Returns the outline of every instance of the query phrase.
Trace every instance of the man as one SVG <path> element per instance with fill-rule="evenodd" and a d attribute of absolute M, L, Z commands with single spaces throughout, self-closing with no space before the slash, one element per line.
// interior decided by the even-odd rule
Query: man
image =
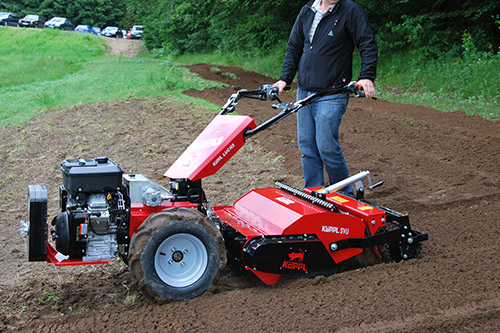
<path fill-rule="evenodd" d="M 374 82 L 376 75 L 376 66 L 378 50 L 371 27 L 362 8 L 351 0 L 313 0 L 304 6 L 299 13 L 290 35 L 280 80 L 275 83 L 281 94 L 286 86 L 291 84 L 297 71 L 299 72 L 297 98 L 302 99 L 316 92 L 326 91 L 349 83 L 352 78 L 352 60 L 355 47 L 359 49 L 362 61 L 358 83 L 362 86 L 367 98 L 373 98 L 375 94 Z M 308 105 L 298 112 L 298 144 L 302 155 L 301 159 L 305 182 L 305 187 L 325 186 L 323 166 L 325 168 L 331 185 L 350 176 L 338 139 L 338 131 L 342 116 L 346 110 L 349 98 L 347 94 L 340 93 L 323 97 L 319 102 Z M 344 191 L 353 193 L 353 188 L 349 185 Z"/>

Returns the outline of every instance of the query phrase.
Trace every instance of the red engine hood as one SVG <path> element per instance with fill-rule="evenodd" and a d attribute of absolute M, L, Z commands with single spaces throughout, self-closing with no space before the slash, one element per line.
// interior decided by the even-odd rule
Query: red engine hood
<path fill-rule="evenodd" d="M 212 121 L 165 173 L 164 177 L 176 179 L 188 179 L 194 181 L 215 174 L 244 144 L 244 138 L 243 134 L 246 129 L 254 129 L 256 126 L 254 120 L 248 116 L 226 115 L 218 115 Z"/>

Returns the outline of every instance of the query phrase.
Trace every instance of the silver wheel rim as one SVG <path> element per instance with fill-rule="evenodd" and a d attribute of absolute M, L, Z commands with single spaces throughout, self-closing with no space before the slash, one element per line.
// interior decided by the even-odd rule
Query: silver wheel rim
<path fill-rule="evenodd" d="M 181 233 L 170 236 L 161 243 L 156 252 L 154 262 L 156 273 L 163 282 L 173 287 L 186 287 L 198 281 L 206 270 L 208 263 L 208 256 L 207 251 L 202 241 L 198 238 L 190 234 L 184 233 Z"/>

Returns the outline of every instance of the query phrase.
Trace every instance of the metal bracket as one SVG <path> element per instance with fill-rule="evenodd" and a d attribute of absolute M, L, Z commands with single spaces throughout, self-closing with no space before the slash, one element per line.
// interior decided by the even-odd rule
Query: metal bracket
<path fill-rule="evenodd" d="M 362 171 L 358 173 L 343 180 L 329 186 L 321 190 L 317 191 L 317 193 L 322 194 L 328 194 L 339 190 L 351 184 L 355 184 L 358 189 L 364 190 L 363 187 L 362 179 L 367 178 L 368 180 L 370 190 L 383 184 L 383 182 L 379 182 L 373 185 L 372 182 L 369 171 Z"/>

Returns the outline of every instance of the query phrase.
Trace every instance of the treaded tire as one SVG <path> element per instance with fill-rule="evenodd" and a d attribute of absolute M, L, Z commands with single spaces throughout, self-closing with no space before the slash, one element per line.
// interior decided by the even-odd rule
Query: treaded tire
<path fill-rule="evenodd" d="M 129 267 L 141 290 L 158 301 L 175 300 L 189 300 L 210 289 L 219 276 L 227 261 L 223 238 L 220 232 L 210 220 L 197 211 L 185 208 L 174 208 L 150 215 L 142 224 L 132 238 L 129 256 Z M 180 265 L 187 262 L 186 266 L 195 272 L 189 275 L 174 275 L 178 272 L 182 272 Z M 190 250 L 184 256 L 182 247 L 175 248 L 170 244 L 179 239 L 181 244 L 187 244 L 185 248 Z M 169 271 L 174 272 L 171 276 Z"/>

